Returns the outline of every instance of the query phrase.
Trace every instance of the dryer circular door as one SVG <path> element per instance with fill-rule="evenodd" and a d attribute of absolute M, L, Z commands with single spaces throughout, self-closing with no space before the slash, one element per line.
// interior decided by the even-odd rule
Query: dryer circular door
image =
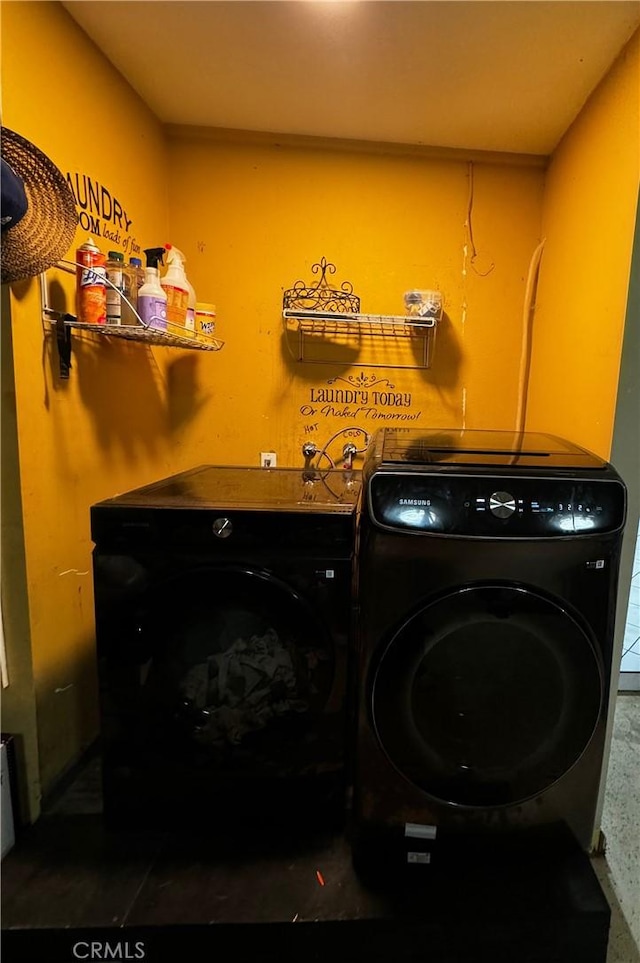
<path fill-rule="evenodd" d="M 438 598 L 410 617 L 396 632 L 372 670 L 370 708 L 374 729 L 387 757 L 401 774 L 431 797 L 451 805 L 486 808 L 517 804 L 543 793 L 577 762 L 593 736 L 601 711 L 604 684 L 599 659 L 587 633 L 562 605 L 521 586 L 490 584 L 461 589 Z"/>
<path fill-rule="evenodd" d="M 333 642 L 318 612 L 292 588 L 271 574 L 239 566 L 189 568 L 175 576 L 157 580 L 136 604 L 132 622 L 137 640 L 131 656 L 140 667 L 140 684 L 135 695 L 139 742 L 164 754 L 168 745 L 188 764 L 214 765 L 236 773 L 259 770 L 280 777 L 338 764 L 341 732 L 334 720 L 340 707 L 332 702 L 340 671 Z"/>

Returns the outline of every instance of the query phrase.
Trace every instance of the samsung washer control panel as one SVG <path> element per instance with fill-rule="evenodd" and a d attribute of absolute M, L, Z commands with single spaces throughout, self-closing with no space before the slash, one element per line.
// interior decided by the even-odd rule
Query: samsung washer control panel
<path fill-rule="evenodd" d="M 479 475 L 471 476 L 419 473 L 381 473 L 372 475 L 368 487 L 368 506 L 373 522 L 385 528 L 409 532 L 466 536 L 534 538 L 601 534 L 620 530 L 624 524 L 626 499 L 624 485 L 617 480 L 525 478 Z"/>

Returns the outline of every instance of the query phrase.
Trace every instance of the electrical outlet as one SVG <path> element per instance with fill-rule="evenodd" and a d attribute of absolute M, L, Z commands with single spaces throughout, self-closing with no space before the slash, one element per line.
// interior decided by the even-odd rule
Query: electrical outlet
<path fill-rule="evenodd" d="M 275 452 L 271 451 L 272 452 L 260 452 L 260 463 L 261 467 L 266 468 L 275 468 L 277 465 L 277 456 Z"/>

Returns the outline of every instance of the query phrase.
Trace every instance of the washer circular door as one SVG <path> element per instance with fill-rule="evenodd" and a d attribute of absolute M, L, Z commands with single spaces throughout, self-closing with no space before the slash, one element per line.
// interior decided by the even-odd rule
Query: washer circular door
<path fill-rule="evenodd" d="M 234 771 L 257 769 L 284 775 L 326 763 L 332 730 L 331 697 L 337 670 L 333 641 L 306 601 L 285 583 L 270 574 L 240 566 L 192 568 L 154 584 L 138 604 L 134 621 L 137 635 L 137 661 L 142 664 L 138 706 L 146 745 L 178 744 L 178 751 L 192 766 L 194 754 L 205 764 L 212 759 Z"/>
<path fill-rule="evenodd" d="M 375 732 L 389 760 L 408 780 L 435 799 L 453 805 L 486 808 L 517 804 L 543 793 L 577 762 L 592 738 L 601 713 L 604 685 L 599 658 L 588 634 L 560 604 L 519 585 L 489 584 L 461 589 L 436 599 L 408 619 L 396 632 L 373 669 L 370 707 Z"/>

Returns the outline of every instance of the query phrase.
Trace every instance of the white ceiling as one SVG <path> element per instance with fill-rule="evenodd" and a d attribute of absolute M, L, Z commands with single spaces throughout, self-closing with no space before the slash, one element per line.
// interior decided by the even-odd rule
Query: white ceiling
<path fill-rule="evenodd" d="M 154 0 L 70 0 L 63 5 L 163 122 L 271 132 L 474 149 L 549 154 L 640 23 L 639 0 L 327 0 L 190 0 L 158 2 Z"/>

